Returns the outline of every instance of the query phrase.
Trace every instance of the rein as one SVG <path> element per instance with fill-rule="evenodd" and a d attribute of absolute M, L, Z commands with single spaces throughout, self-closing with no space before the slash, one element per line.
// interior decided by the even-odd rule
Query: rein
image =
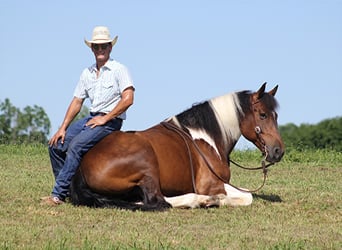
<path fill-rule="evenodd" d="M 228 181 L 224 179 L 215 172 L 212 166 L 208 160 L 191 136 L 182 130 L 177 126 L 173 124 L 165 122 L 161 122 L 161 126 L 162 125 L 168 129 L 173 131 L 180 135 L 184 141 L 187 147 L 191 168 L 192 182 L 194 190 L 196 194 L 198 193 L 196 188 L 194 172 L 194 167 L 192 162 L 192 158 L 189 146 L 185 138 L 188 138 L 192 143 L 205 162 L 207 166 L 212 173 L 214 175 L 220 180 L 225 183 Z"/>
<path fill-rule="evenodd" d="M 186 140 L 187 137 L 192 143 L 205 162 L 207 166 L 212 173 L 214 175 L 220 180 L 224 183 L 228 184 L 229 183 L 216 173 L 207 158 L 195 142 L 191 136 L 177 126 L 173 124 L 166 122 L 161 122 L 160 124 L 166 128 L 177 133 L 183 140 L 185 143 L 187 148 L 191 169 L 192 184 L 194 189 L 194 191 L 196 194 L 198 193 L 196 188 L 194 172 L 194 168 L 191 154 L 190 150 L 189 145 Z M 247 190 L 241 189 L 231 184 L 228 185 L 230 185 L 240 191 L 252 193 L 259 191 L 264 185 L 266 181 L 267 175 L 267 168 L 275 163 L 270 163 L 266 165 L 265 160 L 262 160 L 261 165 L 261 167 L 250 168 L 244 167 L 241 165 L 229 159 L 229 163 L 230 162 L 239 167 L 246 170 L 257 170 L 261 169 L 263 170 L 264 178 L 262 185 L 256 189 L 251 191 Z"/>
<path fill-rule="evenodd" d="M 194 189 L 194 191 L 196 194 L 198 193 L 196 187 L 195 183 L 195 179 L 193 163 L 191 154 L 190 149 L 185 137 L 186 137 L 191 140 L 195 144 L 191 137 L 186 133 L 184 131 L 180 129 L 176 126 L 170 123 L 166 122 L 159 123 L 168 129 L 173 131 L 177 133 L 183 140 L 184 141 L 187 148 L 189 158 L 191 169 L 192 184 Z"/>
<path fill-rule="evenodd" d="M 240 191 L 254 193 L 262 189 L 266 182 L 267 176 L 267 168 L 274 164 L 275 163 L 270 163 L 266 165 L 265 160 L 262 160 L 261 165 L 261 167 L 255 167 L 253 168 L 245 167 L 241 165 L 230 159 L 229 158 L 229 162 L 230 162 L 237 166 L 245 170 L 257 170 L 262 169 L 263 171 L 263 182 L 260 187 L 257 188 L 253 190 L 248 190 L 248 191 L 237 187 L 231 184 L 228 184 Z"/>

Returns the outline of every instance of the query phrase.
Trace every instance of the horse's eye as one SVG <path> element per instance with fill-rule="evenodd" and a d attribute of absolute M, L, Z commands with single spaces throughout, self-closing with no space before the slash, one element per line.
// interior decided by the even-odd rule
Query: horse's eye
<path fill-rule="evenodd" d="M 267 114 L 265 113 L 260 113 L 260 119 L 263 120 L 267 118 Z"/>

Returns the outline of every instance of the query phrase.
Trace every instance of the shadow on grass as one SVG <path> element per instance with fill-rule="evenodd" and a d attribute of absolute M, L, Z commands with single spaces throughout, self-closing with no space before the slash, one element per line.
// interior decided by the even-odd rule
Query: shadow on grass
<path fill-rule="evenodd" d="M 279 195 L 271 194 L 253 194 L 253 198 L 258 199 L 260 199 L 265 200 L 271 202 L 281 202 L 283 201 Z"/>

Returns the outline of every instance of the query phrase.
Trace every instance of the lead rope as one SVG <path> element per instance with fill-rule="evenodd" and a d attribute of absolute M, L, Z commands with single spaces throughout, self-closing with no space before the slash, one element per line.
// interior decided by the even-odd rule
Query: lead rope
<path fill-rule="evenodd" d="M 263 182 L 261 186 L 256 189 L 249 191 L 244 190 L 237 187 L 231 184 L 228 185 L 230 185 L 237 189 L 241 191 L 253 193 L 259 191 L 265 184 L 267 177 L 267 168 L 275 163 L 270 163 L 266 165 L 265 160 L 267 158 L 268 152 L 267 148 L 261 136 L 262 130 L 260 127 L 261 126 L 256 126 L 255 129 L 255 131 L 260 141 L 264 146 L 265 157 L 264 158 L 261 163 L 261 167 L 257 167 L 253 168 L 245 167 L 237 163 L 230 159 L 229 160 L 230 162 L 239 167 L 246 170 L 257 170 L 262 169 L 263 171 Z"/>
<path fill-rule="evenodd" d="M 250 168 L 244 167 L 231 160 L 229 160 L 230 162 L 239 167 L 246 170 L 257 170 L 262 169 L 263 171 L 263 182 L 260 187 L 256 188 L 258 189 L 250 190 L 245 190 L 237 187 L 237 186 L 230 184 L 228 184 L 240 191 L 252 193 L 254 193 L 262 189 L 265 184 L 267 177 L 267 168 L 275 163 L 270 163 L 266 165 L 265 160 L 262 160 L 261 165 L 261 167 Z"/>
<path fill-rule="evenodd" d="M 188 150 L 190 150 L 186 141 L 185 138 L 186 137 L 191 141 L 194 146 L 205 162 L 207 166 L 212 173 L 214 175 L 220 180 L 225 183 L 227 183 L 227 180 L 224 179 L 216 173 L 210 163 L 207 159 L 206 157 L 198 146 L 190 135 L 186 133 L 178 127 L 173 124 L 165 122 L 160 123 L 167 128 L 173 131 L 174 131 L 181 136 L 187 145 Z M 192 176 L 193 182 L 194 190 L 196 190 L 195 185 L 194 176 Z M 192 174 L 194 173 L 193 170 L 193 166 L 191 166 Z"/>
<path fill-rule="evenodd" d="M 266 146 L 264 146 L 265 148 L 264 153 L 265 151 L 265 156 L 263 160 L 261 162 L 261 167 L 253 167 L 255 168 L 245 167 L 243 166 L 230 159 L 229 160 L 230 162 L 239 167 L 245 170 L 257 170 L 262 169 L 263 171 L 263 182 L 260 187 L 257 188 L 253 190 L 244 190 L 235 186 L 231 184 L 228 184 L 241 191 L 253 193 L 254 193 L 262 189 L 265 184 L 267 177 L 267 172 L 268 172 L 267 168 L 273 165 L 275 163 L 270 163 L 266 165 L 265 160 L 267 157 L 268 152 Z M 255 129 L 255 130 L 257 134 L 259 138 L 260 136 L 261 130 L 259 126 L 258 125 Z"/>

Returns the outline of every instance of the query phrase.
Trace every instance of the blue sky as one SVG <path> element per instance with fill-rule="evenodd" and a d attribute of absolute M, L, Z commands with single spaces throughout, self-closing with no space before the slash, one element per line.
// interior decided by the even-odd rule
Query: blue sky
<path fill-rule="evenodd" d="M 250 0 L 232 1 L 202 0 L 144 1 L 26 1 L 11 0 L 0 2 L 0 51 L 2 62 L 0 80 L 0 101 L 9 98 L 14 106 L 19 107 L 36 104 L 44 108 L 52 123 L 52 132 L 56 131 L 63 118 L 82 70 L 94 62 L 93 54 L 83 41 L 84 37 L 90 39 L 93 26 L 104 25 L 109 27 L 113 36 L 118 34 L 119 38 L 112 52 L 112 57 L 128 67 L 134 80 L 136 88 L 135 104 L 130 109 L 123 130 L 142 130 L 186 109 L 195 103 L 238 90 L 257 90 L 266 80 L 269 89 L 279 84 L 277 98 L 280 104 L 279 115 L 279 124 L 296 123 L 316 123 L 324 119 L 342 115 L 341 105 L 342 81 L 342 0 L 318 0 L 258 1 Z"/>

